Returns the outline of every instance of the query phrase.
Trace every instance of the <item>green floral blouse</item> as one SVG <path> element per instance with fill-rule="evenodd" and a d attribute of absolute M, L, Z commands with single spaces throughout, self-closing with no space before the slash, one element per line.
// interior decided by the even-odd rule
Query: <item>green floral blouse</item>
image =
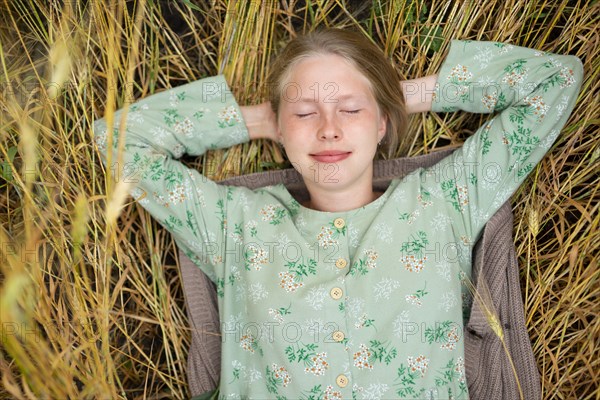
<path fill-rule="evenodd" d="M 125 179 L 135 182 L 129 193 L 171 233 L 178 246 L 217 284 L 222 336 L 222 366 L 219 398 L 335 399 L 468 398 L 464 366 L 463 326 L 471 301 L 465 282 L 471 276 L 471 251 L 485 223 L 512 194 L 549 149 L 574 108 L 584 72 L 578 57 L 553 54 L 503 43 L 454 40 L 440 70 L 432 107 L 435 112 L 467 111 L 477 113 L 500 112 L 468 138 L 462 147 L 435 165 L 393 180 L 383 195 L 363 207 L 343 212 L 323 212 L 305 208 L 281 184 L 253 190 L 217 184 L 176 160 L 184 154 L 195 155 L 249 141 L 249 136 L 238 106 L 223 76 L 203 79 L 147 97 L 130 106 L 123 134 Z M 105 119 L 95 121 L 95 142 L 105 158 L 108 139 Z M 115 118 L 113 160 L 116 156 L 119 118 Z"/>

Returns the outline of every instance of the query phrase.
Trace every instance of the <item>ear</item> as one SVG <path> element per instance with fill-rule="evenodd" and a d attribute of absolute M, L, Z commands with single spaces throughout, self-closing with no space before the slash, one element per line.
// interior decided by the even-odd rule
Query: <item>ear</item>
<path fill-rule="evenodd" d="M 281 144 L 283 140 L 283 136 L 281 131 L 279 121 L 277 120 L 275 124 L 275 135 L 274 139 L 277 143 Z"/>
<path fill-rule="evenodd" d="M 387 124 L 388 118 L 387 114 L 383 113 L 382 112 L 379 118 L 378 129 L 378 140 L 381 141 L 385 136 L 387 128 Z"/>

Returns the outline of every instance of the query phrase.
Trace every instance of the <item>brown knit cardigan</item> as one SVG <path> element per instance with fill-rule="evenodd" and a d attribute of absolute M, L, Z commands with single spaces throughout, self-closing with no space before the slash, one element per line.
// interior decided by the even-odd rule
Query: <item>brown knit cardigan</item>
<path fill-rule="evenodd" d="M 526 329 L 515 250 L 512 236 L 513 218 L 510 201 L 507 201 L 487 223 L 473 251 L 473 280 L 479 292 L 487 287 L 504 332 L 506 343 L 516 370 L 525 400 L 541 398 L 540 377 L 534 358 L 529 337 Z M 221 350 L 220 323 L 215 285 L 183 252 L 179 251 L 182 279 L 188 315 L 191 327 L 191 346 L 189 350 L 187 371 L 191 394 L 195 396 L 216 389 L 220 378 Z M 465 367 L 470 399 L 520 399 L 519 393 L 512 367 L 500 340 L 492 330 L 479 303 L 474 301 L 469 320 L 465 328 Z M 431 166 L 449 154 L 453 150 L 445 150 L 422 156 L 374 161 L 373 190 L 385 191 L 392 179 L 403 176 L 417 168 Z M 308 199 L 308 192 L 300 175 L 293 168 L 284 170 L 250 174 L 218 182 L 223 185 L 245 186 L 251 189 L 275 184 L 284 183 L 292 195 L 300 202 Z"/>

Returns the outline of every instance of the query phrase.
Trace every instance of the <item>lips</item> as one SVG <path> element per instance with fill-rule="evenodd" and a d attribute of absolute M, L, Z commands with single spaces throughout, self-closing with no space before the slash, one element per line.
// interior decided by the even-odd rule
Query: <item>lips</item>
<path fill-rule="evenodd" d="M 329 163 L 340 161 L 348 157 L 352 153 L 350 152 L 332 150 L 324 151 L 312 154 L 310 154 L 312 158 L 318 161 L 318 162 Z"/>

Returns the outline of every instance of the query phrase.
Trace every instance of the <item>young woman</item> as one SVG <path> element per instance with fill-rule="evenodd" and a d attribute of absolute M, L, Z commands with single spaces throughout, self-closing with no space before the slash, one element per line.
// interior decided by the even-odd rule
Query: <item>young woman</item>
<path fill-rule="evenodd" d="M 139 100 L 128 109 L 124 133 L 126 166 L 138 181 L 130 194 L 172 234 L 177 244 L 217 285 L 222 335 L 222 365 L 219 398 L 468 398 L 464 369 L 463 314 L 470 309 L 469 294 L 464 282 L 471 275 L 471 251 L 486 222 L 511 195 L 550 148 L 574 106 L 583 75 L 581 61 L 573 56 L 557 55 L 502 43 L 454 40 L 438 74 L 401 83 L 380 49 L 358 34 L 332 28 L 292 40 L 273 65 L 269 83 L 270 103 L 239 108 L 222 75 L 204 79 Z M 405 147 L 406 113 L 429 111 L 439 112 L 464 111 L 480 113 L 499 112 L 458 149 L 433 167 L 415 171 L 393 181 L 383 193 L 372 191 L 373 159 L 380 144 L 392 151 Z M 281 184 L 254 190 L 217 184 L 175 160 L 184 154 L 200 155 L 209 149 L 224 148 L 260 137 L 279 141 L 310 192 L 310 200 L 302 204 Z M 107 124 L 102 118 L 95 123 L 96 143 L 104 156 L 107 151 Z M 114 121 L 114 152 L 117 146 L 120 109 Z"/>

